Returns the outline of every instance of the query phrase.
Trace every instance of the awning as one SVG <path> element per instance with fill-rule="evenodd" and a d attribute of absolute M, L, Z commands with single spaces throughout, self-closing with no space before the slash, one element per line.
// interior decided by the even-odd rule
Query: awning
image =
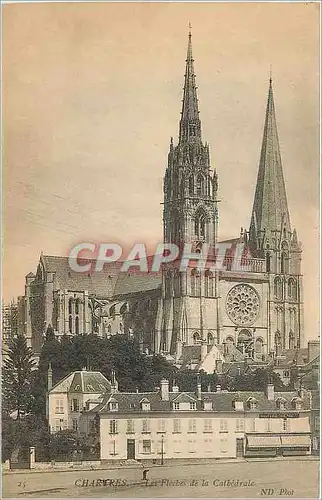
<path fill-rule="evenodd" d="M 248 435 L 247 440 L 248 447 L 255 448 L 271 448 L 280 447 L 281 445 L 281 441 L 279 436 L 249 436 Z"/>
<path fill-rule="evenodd" d="M 311 441 L 310 436 L 306 435 L 300 435 L 296 436 L 282 436 L 281 439 L 283 448 L 284 447 L 310 447 L 311 445 Z"/>

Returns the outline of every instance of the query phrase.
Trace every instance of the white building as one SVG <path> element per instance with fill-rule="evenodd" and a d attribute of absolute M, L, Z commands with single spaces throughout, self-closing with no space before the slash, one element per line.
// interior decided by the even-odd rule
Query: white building
<path fill-rule="evenodd" d="M 221 391 L 219 385 L 216 392 L 202 392 L 199 382 L 196 393 L 180 392 L 178 387 L 173 387 L 170 392 L 168 380 L 161 380 L 161 391 L 145 393 L 131 393 L 113 392 L 105 396 L 104 400 L 93 409 L 83 412 L 80 424 L 82 432 L 88 432 L 93 426 L 92 421 L 99 419 L 101 460 L 111 460 L 115 461 L 129 459 L 162 461 L 171 459 L 212 458 L 229 458 L 245 456 L 305 455 L 311 452 L 310 423 L 310 394 L 293 392 L 276 393 L 273 386 L 269 385 L 266 392 L 229 392 Z"/>
<path fill-rule="evenodd" d="M 48 376 L 49 388 L 47 396 L 47 417 L 51 432 L 56 432 L 60 430 L 69 429 L 78 430 L 79 424 L 79 419 L 83 410 L 97 405 L 106 393 L 111 393 L 111 383 L 103 376 L 101 372 L 84 370 L 72 372 L 51 388 L 51 368 L 49 368 Z"/>

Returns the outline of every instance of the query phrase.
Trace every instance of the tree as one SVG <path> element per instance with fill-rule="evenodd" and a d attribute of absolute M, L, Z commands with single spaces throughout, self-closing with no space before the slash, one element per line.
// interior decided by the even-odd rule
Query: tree
<path fill-rule="evenodd" d="M 30 411 L 32 400 L 31 388 L 32 372 L 36 362 L 32 359 L 33 355 L 32 350 L 27 345 L 26 339 L 22 334 L 9 341 L 7 355 L 4 361 L 3 370 L 3 408 L 10 414 L 16 412 L 18 422 L 25 415 Z"/>
<path fill-rule="evenodd" d="M 55 335 L 53 327 L 49 324 L 46 331 L 45 337 L 45 341 L 55 340 Z"/>

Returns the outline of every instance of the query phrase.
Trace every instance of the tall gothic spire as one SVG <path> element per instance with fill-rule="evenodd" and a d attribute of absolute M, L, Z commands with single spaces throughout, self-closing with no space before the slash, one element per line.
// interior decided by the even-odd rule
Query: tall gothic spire
<path fill-rule="evenodd" d="M 272 83 L 272 79 L 270 76 L 268 97 L 263 137 L 260 160 L 252 214 L 250 228 L 250 237 L 253 243 L 263 236 L 266 233 L 277 230 L 280 231 L 285 228 L 288 233 L 290 230 L 290 221 L 280 152 L 276 121 Z"/>
<path fill-rule="evenodd" d="M 192 53 L 191 28 L 189 25 L 189 31 L 187 55 L 186 63 L 185 80 L 183 94 L 182 108 L 180 124 L 179 138 L 179 142 L 188 142 L 197 140 L 201 140 L 201 123 L 199 117 L 197 90 L 194 71 L 194 62 Z"/>

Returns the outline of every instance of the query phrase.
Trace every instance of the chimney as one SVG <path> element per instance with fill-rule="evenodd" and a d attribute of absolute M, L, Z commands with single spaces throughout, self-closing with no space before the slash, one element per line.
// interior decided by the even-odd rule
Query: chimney
<path fill-rule="evenodd" d="M 197 392 L 196 390 L 197 399 L 199 400 L 203 399 L 201 397 L 201 379 L 199 374 L 198 372 L 197 379 Z"/>
<path fill-rule="evenodd" d="M 274 385 L 270 383 L 268 385 L 267 383 L 266 393 L 267 399 L 270 401 L 274 401 L 274 396 L 275 392 L 274 389 Z"/>
<path fill-rule="evenodd" d="M 169 381 L 166 379 L 162 379 L 160 383 L 161 389 L 161 397 L 162 401 L 169 401 Z"/>
<path fill-rule="evenodd" d="M 53 376 L 51 363 L 49 363 L 47 377 L 47 388 L 49 392 L 52 387 L 53 385 Z"/>
<path fill-rule="evenodd" d="M 216 392 L 220 393 L 221 391 L 221 385 L 217 384 L 219 385 L 216 385 Z"/>
<path fill-rule="evenodd" d="M 118 392 L 118 383 L 116 379 L 115 371 L 113 370 L 112 369 L 111 378 L 111 394 Z"/>
<path fill-rule="evenodd" d="M 308 362 L 310 362 L 310 361 L 318 356 L 320 352 L 320 344 L 319 340 L 311 340 L 309 341 L 308 342 Z"/>
<path fill-rule="evenodd" d="M 178 393 L 179 392 L 179 388 L 175 381 L 173 381 L 172 392 Z"/>
<path fill-rule="evenodd" d="M 222 367 L 223 369 L 223 361 L 221 359 L 217 359 L 215 360 L 216 372 L 218 374 L 222 374 L 223 372 Z"/>

